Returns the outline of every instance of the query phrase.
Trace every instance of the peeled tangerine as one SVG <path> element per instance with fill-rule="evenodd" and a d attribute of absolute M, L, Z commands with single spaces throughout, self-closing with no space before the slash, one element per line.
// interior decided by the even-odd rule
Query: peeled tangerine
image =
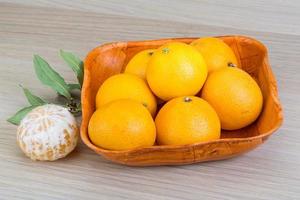
<path fill-rule="evenodd" d="M 40 106 L 34 109 L 24 117 L 19 126 L 17 132 L 17 141 L 20 147 L 25 154 L 33 160 L 49 161 L 53 161 L 66 156 L 76 147 L 78 139 L 78 128 L 74 117 L 66 108 L 56 105 L 48 104 L 46 105 Z"/>

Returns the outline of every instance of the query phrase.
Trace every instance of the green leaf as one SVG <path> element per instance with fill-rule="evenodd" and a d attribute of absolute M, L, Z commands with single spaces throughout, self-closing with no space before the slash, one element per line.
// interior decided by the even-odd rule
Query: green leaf
<path fill-rule="evenodd" d="M 13 116 L 6 120 L 9 122 L 15 125 L 19 125 L 22 119 L 32 110 L 38 106 L 28 106 L 30 107 L 26 107 L 20 110 Z"/>
<path fill-rule="evenodd" d="M 27 88 L 25 88 L 21 85 L 19 86 L 22 88 L 25 95 L 29 103 L 34 106 L 37 106 L 46 104 L 46 102 L 40 98 L 41 97 L 36 96 L 30 92 Z"/>
<path fill-rule="evenodd" d="M 60 55 L 63 59 L 76 74 L 78 81 L 80 85 L 81 86 L 82 86 L 83 80 L 83 63 L 80 58 L 73 54 L 73 53 L 60 50 Z"/>
<path fill-rule="evenodd" d="M 79 84 L 68 84 L 69 90 L 69 91 L 77 89 L 80 90 L 81 88 Z"/>
<path fill-rule="evenodd" d="M 68 99 L 71 99 L 71 95 L 69 91 L 69 88 L 67 84 L 63 78 L 53 69 L 50 66 L 44 59 L 37 55 L 34 55 L 34 59 L 33 60 L 36 74 L 40 81 L 44 84 L 51 87 L 53 89 L 60 94 L 64 96 Z"/>

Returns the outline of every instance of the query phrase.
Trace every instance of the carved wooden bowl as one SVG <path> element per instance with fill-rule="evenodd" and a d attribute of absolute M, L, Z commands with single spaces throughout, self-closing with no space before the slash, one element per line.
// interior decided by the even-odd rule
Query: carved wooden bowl
<path fill-rule="evenodd" d="M 155 145 L 151 147 L 121 151 L 115 151 L 103 149 L 94 145 L 90 140 L 88 134 L 88 126 L 89 120 L 95 109 L 95 96 L 100 85 L 109 77 L 115 74 L 122 73 L 129 60 L 138 52 L 145 49 L 156 48 L 170 41 L 178 41 L 188 43 L 192 42 L 195 38 L 183 38 L 165 39 L 148 41 L 126 42 L 119 42 L 102 45 L 94 49 L 87 55 L 84 66 L 84 82 L 82 90 L 82 113 L 81 138 L 86 145 L 97 153 L 114 162 L 134 166 L 175 165 L 189 164 L 206 161 L 225 159 L 239 155 L 253 149 L 264 142 L 281 124 L 283 119 L 281 106 L 278 97 L 276 81 L 269 64 L 267 50 L 263 44 L 252 38 L 241 36 L 221 36 L 220 38 L 232 48 L 236 55 L 240 63 L 241 68 L 250 74 L 258 83 L 262 91 L 264 100 L 264 104 L 262 112 L 257 120 L 252 124 L 242 129 L 234 131 L 222 131 L 221 139 L 215 141 L 176 146 L 160 145 Z"/>

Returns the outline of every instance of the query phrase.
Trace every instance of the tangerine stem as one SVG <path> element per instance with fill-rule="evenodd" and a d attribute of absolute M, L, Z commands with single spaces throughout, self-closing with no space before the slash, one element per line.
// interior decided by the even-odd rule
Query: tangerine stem
<path fill-rule="evenodd" d="M 191 102 L 193 100 L 189 97 L 184 97 L 184 102 Z"/>

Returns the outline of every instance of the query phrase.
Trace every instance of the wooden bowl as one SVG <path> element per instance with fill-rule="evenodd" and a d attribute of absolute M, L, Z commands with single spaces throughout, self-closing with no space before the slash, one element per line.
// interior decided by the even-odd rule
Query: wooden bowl
<path fill-rule="evenodd" d="M 222 131 L 221 139 L 215 141 L 176 146 L 170 146 L 164 145 L 160 146 L 156 145 L 151 147 L 121 151 L 115 151 L 103 149 L 94 145 L 90 140 L 88 134 L 88 126 L 89 120 L 95 109 L 95 97 L 98 89 L 103 82 L 110 76 L 123 72 L 124 68 L 130 59 L 137 53 L 142 50 L 152 48 L 156 48 L 168 42 L 177 41 L 188 43 L 192 42 L 195 38 L 180 38 L 130 42 L 119 42 L 102 45 L 92 50 L 87 56 L 84 65 L 84 82 L 82 90 L 82 113 L 81 138 L 86 145 L 97 153 L 114 162 L 134 166 L 173 165 L 178 165 L 195 163 L 199 162 L 224 159 L 236 156 L 253 149 L 264 142 L 281 124 L 283 120 L 282 109 L 279 101 L 275 78 L 271 70 L 268 60 L 267 50 L 263 44 L 254 39 L 243 36 L 221 36 L 220 38 L 232 48 L 238 58 L 241 68 L 250 74 L 258 83 L 262 91 L 264 100 L 264 104 L 262 112 L 257 120 L 249 126 L 239 130 L 233 131 Z"/>

